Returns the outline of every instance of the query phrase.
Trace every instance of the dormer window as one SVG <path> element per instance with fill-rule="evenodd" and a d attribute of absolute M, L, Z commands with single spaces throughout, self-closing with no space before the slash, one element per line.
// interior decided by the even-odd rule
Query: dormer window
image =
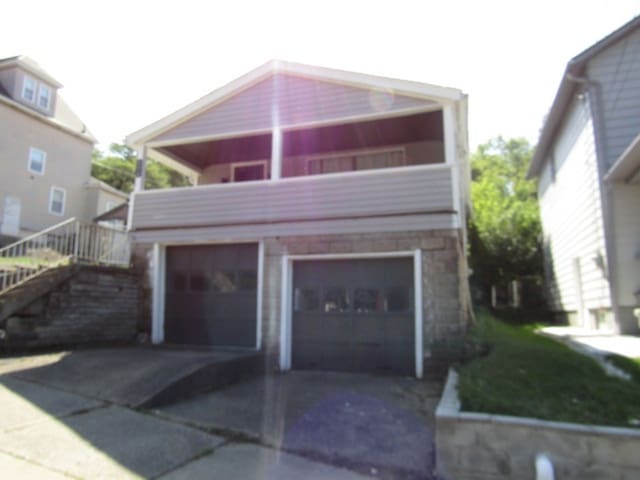
<path fill-rule="evenodd" d="M 33 103 L 35 101 L 36 89 L 36 83 L 35 79 L 29 76 L 25 75 L 23 83 L 22 94 L 23 99 Z"/>
<path fill-rule="evenodd" d="M 46 111 L 50 110 L 49 109 L 51 97 L 51 88 L 46 85 L 41 83 L 39 87 L 38 94 L 38 107 Z"/>

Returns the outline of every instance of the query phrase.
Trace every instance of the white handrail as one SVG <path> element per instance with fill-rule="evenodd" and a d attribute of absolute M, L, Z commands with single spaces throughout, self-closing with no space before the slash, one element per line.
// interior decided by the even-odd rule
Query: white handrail
<path fill-rule="evenodd" d="M 57 266 L 78 262 L 101 265 L 128 267 L 130 262 L 130 247 L 128 233 L 125 231 L 96 224 L 84 223 L 72 218 L 0 249 L 0 293 L 15 287 L 31 278 Z"/>
<path fill-rule="evenodd" d="M 73 217 L 58 224 L 52 226 L 44 230 L 38 232 L 29 236 L 25 237 L 20 240 L 0 249 L 0 256 L 2 256 L 3 252 L 17 245 L 22 244 L 46 234 L 54 231 L 60 228 L 77 221 L 75 217 Z"/>

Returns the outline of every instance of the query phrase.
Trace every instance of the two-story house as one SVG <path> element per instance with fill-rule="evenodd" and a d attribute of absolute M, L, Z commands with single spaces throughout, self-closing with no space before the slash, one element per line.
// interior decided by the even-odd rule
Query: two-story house
<path fill-rule="evenodd" d="M 575 325 L 591 329 L 611 330 L 626 333 L 638 333 L 637 309 L 640 303 L 640 19 L 636 18 L 576 56 L 568 63 L 530 166 L 529 175 L 538 177 L 538 191 L 545 242 L 546 279 L 552 308 Z"/>
<path fill-rule="evenodd" d="M 132 197 L 129 224 L 136 243 L 153 247 L 153 299 L 152 340 L 156 343 L 232 346 L 263 350 L 283 369 L 318 369 L 422 375 L 425 363 L 443 347 L 460 341 L 470 316 L 465 249 L 469 182 L 466 95 L 456 89 L 273 60 L 128 137 L 126 142 L 140 153 L 138 188 Z M 176 162 L 198 173 L 197 187 L 141 191 L 146 156 L 162 161 Z"/>
<path fill-rule="evenodd" d="M 106 202 L 124 201 L 122 192 L 97 192 L 96 181 L 90 179 L 91 156 L 95 140 L 84 124 L 70 109 L 58 93 L 62 85 L 28 57 L 20 56 L 0 60 L 0 240 L 7 241 L 37 232 L 72 217 L 88 221 L 106 209 Z"/>

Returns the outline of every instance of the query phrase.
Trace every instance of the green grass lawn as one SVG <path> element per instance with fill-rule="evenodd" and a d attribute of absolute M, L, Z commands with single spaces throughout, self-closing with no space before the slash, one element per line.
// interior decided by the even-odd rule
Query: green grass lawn
<path fill-rule="evenodd" d="M 29 257 L 23 256 L 25 257 L 0 257 L 0 270 L 9 271 L 16 269 L 18 267 L 29 267 L 34 268 L 40 266 L 57 265 L 68 264 L 68 259 L 61 257 L 57 259 L 49 259 Z"/>
<path fill-rule="evenodd" d="M 640 382 L 627 381 L 607 376 L 599 365 L 592 359 L 573 351 L 563 344 L 535 334 L 532 326 L 511 326 L 503 323 L 486 313 L 480 313 L 472 334 L 474 340 L 488 344 L 490 351 L 486 356 L 476 358 L 459 369 L 459 391 L 463 410 L 499 414 L 532 417 L 540 419 L 604 425 L 631 426 L 630 420 L 640 420 Z M 640 364 L 634 364 L 637 369 L 640 381 Z"/>

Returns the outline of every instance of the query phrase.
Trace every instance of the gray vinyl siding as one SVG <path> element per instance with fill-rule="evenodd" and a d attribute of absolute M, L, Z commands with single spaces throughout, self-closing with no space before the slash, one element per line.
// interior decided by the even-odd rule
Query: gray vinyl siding
<path fill-rule="evenodd" d="M 602 111 L 601 126 L 603 133 L 605 159 L 605 164 L 609 169 L 640 131 L 640 30 L 636 30 L 617 43 L 598 54 L 588 63 L 587 70 L 588 77 L 599 85 L 600 99 Z"/>
<path fill-rule="evenodd" d="M 570 107 L 550 149 L 539 184 L 539 198 L 544 235 L 547 242 L 545 256 L 547 280 L 553 310 L 562 311 L 578 311 L 578 284 L 576 280 L 574 262 L 580 262 L 580 286 L 585 309 L 610 308 L 609 282 L 594 260 L 600 254 L 604 255 L 604 240 L 601 199 L 596 162 L 596 155 L 592 121 L 587 101 L 576 99 Z M 555 166 L 555 177 L 552 173 L 552 161 Z"/>
<path fill-rule="evenodd" d="M 221 136 L 238 133 L 269 130 L 276 121 L 283 127 L 320 122 L 330 122 L 356 116 L 391 114 L 398 111 L 433 107 L 437 104 L 432 101 L 325 81 L 278 74 L 263 80 L 201 113 L 153 139 L 155 141 L 182 140 L 191 138 Z M 273 105 L 279 105 L 278 111 L 274 112 Z"/>
<path fill-rule="evenodd" d="M 621 307 L 632 307 L 638 305 L 634 292 L 640 291 L 640 184 L 612 184 L 613 216 L 613 226 L 615 234 L 615 246 L 617 267 L 615 270 L 618 301 Z"/>
<path fill-rule="evenodd" d="M 273 181 L 250 182 L 141 192 L 135 195 L 132 226 L 134 230 L 146 229 L 263 224 L 269 222 L 287 222 L 338 219 L 351 219 L 400 215 L 434 213 L 451 213 L 453 209 L 452 173 L 449 166 L 419 166 L 363 172 L 320 175 Z"/>
<path fill-rule="evenodd" d="M 587 74 L 591 80 L 597 82 L 602 112 L 601 121 L 604 161 L 605 169 L 610 168 L 640 132 L 640 30 L 636 30 L 617 43 L 598 54 L 588 63 Z M 640 204 L 640 185 L 610 184 L 605 186 L 611 205 L 610 233 L 613 265 L 612 272 L 615 277 L 616 296 L 620 307 L 632 307 L 637 305 L 637 300 L 634 294 L 640 287 L 640 215 L 638 211 Z"/>

